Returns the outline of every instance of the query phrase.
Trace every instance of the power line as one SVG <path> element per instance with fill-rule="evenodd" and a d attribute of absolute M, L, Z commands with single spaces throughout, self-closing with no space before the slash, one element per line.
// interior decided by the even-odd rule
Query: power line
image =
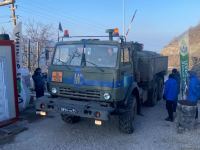
<path fill-rule="evenodd" d="M 7 21 L 3 22 L 0 22 L 2 24 L 12 23 L 10 22 L 12 21 Z"/>
<path fill-rule="evenodd" d="M 84 25 L 86 24 L 94 28 L 95 26 L 96 28 L 97 29 L 102 28 L 104 31 L 107 27 L 103 25 L 100 25 L 100 23 L 91 23 L 91 21 L 87 21 L 87 19 L 84 19 L 78 16 L 75 16 L 70 14 L 70 16 L 64 16 L 60 14 L 55 16 L 59 17 L 58 16 L 60 17 L 58 18 L 65 18 L 67 17 L 69 21 L 70 19 L 71 23 L 72 21 L 77 23 L 77 18 L 79 19 L 79 23 L 81 19 L 81 23 L 82 21 Z M 47 10 L 44 12 L 47 12 L 52 9 L 52 10 L 56 8 L 52 8 L 48 6 L 49 9 L 46 9 L 37 5 L 37 3 L 30 3 L 30 1 L 28 1 L 31 6 L 35 5 L 37 9 L 38 8 L 40 8 L 36 10 L 44 10 L 42 11 Z M 68 12 L 64 12 L 59 10 L 60 9 L 56 9 L 60 11 L 57 11 L 63 14 L 69 14 Z M 94 22 L 93 20 L 92 22 Z"/>
<path fill-rule="evenodd" d="M 10 19 L 10 16 L 6 15 L 2 16 L 0 16 L 0 18 L 8 18 L 9 17 Z"/>
<path fill-rule="evenodd" d="M 68 14 L 71 16 L 67 16 L 74 20 L 76 20 L 78 17 L 79 21 L 80 19 L 86 23 L 88 23 L 91 25 L 93 25 L 97 26 L 101 28 L 103 27 L 105 30 L 104 26 L 105 28 L 106 26 L 100 24 L 99 22 L 93 21 L 90 19 L 89 21 L 88 19 L 72 14 L 74 15 L 70 14 L 70 12 L 59 11 L 63 14 Z M 48 5 L 48 2 L 46 6 L 51 9 L 55 9 L 56 8 L 52 8 L 52 7 Z M 91 22 L 97 22 L 93 24 L 94 23 L 90 23 Z M 43 8 L 39 6 L 41 9 Z M 37 3 L 36 4 L 37 6 Z"/>
<path fill-rule="evenodd" d="M 44 18 L 46 18 L 44 17 L 51 19 L 53 18 L 51 17 L 55 17 L 55 16 L 48 13 L 46 13 L 36 10 L 38 11 L 35 10 L 26 8 L 22 6 L 19 6 L 19 12 L 22 11 L 22 12 L 26 12 L 27 13 L 28 12 L 30 14 L 34 14 L 32 15 L 38 14 L 36 15 Z M 73 24 L 73 22 L 69 20 L 68 21 Z"/>
<path fill-rule="evenodd" d="M 34 15 L 35 12 L 38 16 L 45 18 L 45 17 L 50 19 L 54 18 L 58 18 L 60 20 L 66 20 L 69 24 L 74 25 L 80 25 L 80 23 L 74 21 L 70 19 L 64 19 L 67 18 L 59 15 L 58 16 L 54 14 L 50 14 L 45 11 L 46 12 L 44 12 L 37 10 L 30 9 L 22 6 L 19 6 L 18 12 L 22 11 L 27 12 Z M 103 31 L 98 28 L 93 26 L 92 26 L 90 26 L 90 28 L 94 28 L 96 30 Z M 84 25 L 86 24 L 81 24 L 83 25 Z"/>
<path fill-rule="evenodd" d="M 52 17 L 55 17 L 55 16 L 45 15 L 40 13 L 40 12 L 36 12 L 36 11 L 34 12 L 30 10 L 27 9 L 20 9 L 20 11 L 19 12 L 25 12 L 25 13 L 29 13 L 30 14 L 36 15 L 37 17 L 39 16 L 39 17 L 41 17 L 41 18 L 48 18 L 48 19 L 52 19 Z M 75 25 L 75 23 L 68 21 L 68 24 L 69 24 L 73 26 Z M 27 18 L 26 20 L 30 20 L 30 18 Z M 36 14 L 37 14 L 37 15 Z M 25 19 L 24 19 L 25 20 Z"/>

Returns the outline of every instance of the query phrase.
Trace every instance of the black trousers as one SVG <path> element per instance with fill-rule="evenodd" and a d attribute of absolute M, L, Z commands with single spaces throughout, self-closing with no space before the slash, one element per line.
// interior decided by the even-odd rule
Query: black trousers
<path fill-rule="evenodd" d="M 177 104 L 177 100 L 175 101 L 173 101 L 173 112 L 176 112 Z"/>
<path fill-rule="evenodd" d="M 177 104 L 173 101 L 166 100 L 166 108 L 168 112 L 168 116 L 171 120 L 175 119 L 173 117 L 173 113 L 175 109 L 176 105 Z"/>
<path fill-rule="evenodd" d="M 36 92 L 36 98 L 38 98 L 44 96 L 44 90 L 42 89 L 37 89 Z"/>

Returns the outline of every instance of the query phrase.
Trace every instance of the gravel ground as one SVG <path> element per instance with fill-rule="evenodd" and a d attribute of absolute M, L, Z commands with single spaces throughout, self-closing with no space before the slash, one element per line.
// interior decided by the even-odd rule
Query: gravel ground
<path fill-rule="evenodd" d="M 180 134 L 177 134 L 175 126 L 175 123 L 167 122 L 163 120 L 167 115 L 164 102 L 162 100 L 158 105 L 152 108 L 144 107 L 143 112 L 144 116 L 137 116 L 135 122 L 135 130 L 134 134 L 130 135 L 125 134 L 121 133 L 118 129 L 118 122 L 117 118 L 113 117 L 110 121 L 106 122 L 101 126 L 94 126 L 94 120 L 84 119 L 79 123 L 73 125 L 67 124 L 62 121 L 58 115 L 38 120 L 34 122 L 28 124 L 28 130 L 21 133 L 16 136 L 14 140 L 9 143 L 0 146 L 0 149 L 5 150 L 44 150 L 48 149 L 50 150 L 79 149 L 83 150 L 85 149 L 89 150 L 100 149 L 104 150 L 108 149 L 110 150 L 114 149 L 133 150 L 133 149 L 140 150 L 200 150 L 200 126 L 197 126 L 197 129 Z"/>

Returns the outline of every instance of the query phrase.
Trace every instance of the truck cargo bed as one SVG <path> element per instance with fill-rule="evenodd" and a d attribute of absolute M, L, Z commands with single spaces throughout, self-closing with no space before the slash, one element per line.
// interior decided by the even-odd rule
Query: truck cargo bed
<path fill-rule="evenodd" d="M 140 81 L 142 82 L 151 81 L 153 78 L 155 74 L 163 72 L 167 72 L 168 60 L 169 59 L 165 56 L 162 56 L 154 52 L 146 51 L 141 51 L 137 52 L 138 65 L 138 69 L 140 76 Z"/>

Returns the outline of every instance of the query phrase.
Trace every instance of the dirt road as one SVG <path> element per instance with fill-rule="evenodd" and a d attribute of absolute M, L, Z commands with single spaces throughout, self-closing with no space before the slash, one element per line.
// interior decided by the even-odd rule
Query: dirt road
<path fill-rule="evenodd" d="M 92 150 L 97 149 L 101 150 L 112 149 L 119 150 L 123 149 L 124 150 L 132 149 L 139 150 L 200 150 L 200 127 L 199 127 L 193 131 L 189 131 L 185 133 L 181 134 L 176 133 L 175 123 L 167 122 L 164 119 L 166 116 L 165 104 L 162 100 L 158 105 L 152 108 L 143 107 L 143 112 L 144 116 L 137 116 L 135 122 L 135 130 L 134 134 L 130 135 L 125 134 L 121 133 L 118 129 L 118 122 L 117 118 L 112 118 L 112 120 L 108 122 L 104 122 L 102 126 L 95 126 L 93 120 L 83 119 L 80 123 L 72 125 L 64 123 L 60 118 L 59 115 L 54 115 L 54 117 L 50 117 L 43 119 L 38 120 L 28 124 L 28 130 L 21 133 L 16 136 L 14 140 L 9 143 L 0 146 L 0 149 L 5 150 L 42 150 L 46 149 L 53 150 L 83 149 Z"/>

